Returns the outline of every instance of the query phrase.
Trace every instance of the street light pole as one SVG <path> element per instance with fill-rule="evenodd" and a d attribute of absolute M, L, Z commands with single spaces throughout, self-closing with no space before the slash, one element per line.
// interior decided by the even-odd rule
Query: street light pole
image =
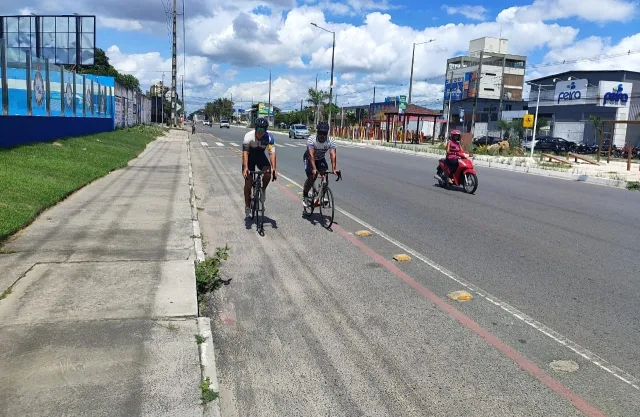
<path fill-rule="evenodd" d="M 272 78 L 272 74 L 271 69 L 266 68 L 260 65 L 256 66 L 259 67 L 268 71 L 269 73 L 269 81 L 268 100 L 268 110 L 267 121 L 271 120 L 271 92 Z"/>
<path fill-rule="evenodd" d="M 332 54 L 331 73 L 330 77 L 331 77 L 330 83 L 329 110 L 328 117 L 330 125 L 331 123 L 331 113 L 333 101 L 332 99 L 333 97 L 332 93 L 333 87 L 334 66 L 335 50 L 335 32 L 324 28 L 319 26 L 315 22 L 310 24 L 329 33 L 332 33 L 333 37 L 332 50 Z"/>
<path fill-rule="evenodd" d="M 535 141 L 537 129 L 538 116 L 540 97 L 540 91 L 542 87 L 552 87 L 555 85 L 546 85 L 531 83 L 529 82 L 528 84 L 537 86 L 538 90 L 536 106 L 535 114 L 534 119 L 534 123 L 531 144 L 531 158 L 533 158 L 534 153 Z M 554 83 L 561 80 L 554 78 L 553 81 Z"/>
<path fill-rule="evenodd" d="M 412 59 L 411 64 L 410 80 L 409 85 L 408 101 L 407 104 L 411 104 L 412 100 L 412 87 L 414 68 L 415 49 L 416 45 L 419 45 L 433 42 L 436 40 L 434 39 L 430 39 L 430 40 L 418 43 L 413 43 Z"/>

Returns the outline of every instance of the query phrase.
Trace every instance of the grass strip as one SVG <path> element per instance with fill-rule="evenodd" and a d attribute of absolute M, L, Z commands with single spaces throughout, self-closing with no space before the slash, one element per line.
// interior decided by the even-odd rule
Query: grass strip
<path fill-rule="evenodd" d="M 166 129 L 155 126 L 137 126 L 130 128 L 74 138 L 62 139 L 52 142 L 28 144 L 7 149 L 0 149 L 0 242 L 4 240 L 30 223 L 43 211 L 59 202 L 78 189 L 114 170 L 125 167 L 129 161 L 141 153 L 148 144 L 164 133 Z"/>

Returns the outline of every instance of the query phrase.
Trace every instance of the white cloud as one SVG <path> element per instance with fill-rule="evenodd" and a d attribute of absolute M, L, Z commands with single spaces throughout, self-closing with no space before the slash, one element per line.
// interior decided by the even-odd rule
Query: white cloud
<path fill-rule="evenodd" d="M 451 6 L 443 5 L 442 8 L 444 10 L 450 15 L 461 14 L 469 19 L 476 20 L 485 20 L 486 16 L 487 9 L 482 6 L 475 6 L 467 5 Z"/>
<path fill-rule="evenodd" d="M 142 24 L 137 20 L 133 20 L 121 19 L 105 17 L 97 16 L 97 25 L 106 28 L 111 28 L 122 31 L 139 31 L 143 29 Z"/>
<path fill-rule="evenodd" d="M 516 7 L 511 7 L 502 11 L 497 17 L 497 21 L 501 22 L 520 21 L 552 21 L 560 19 L 577 18 L 593 22 L 597 22 L 630 21 L 637 17 L 637 2 L 633 1 L 619 0 L 535 0 L 531 5 Z"/>

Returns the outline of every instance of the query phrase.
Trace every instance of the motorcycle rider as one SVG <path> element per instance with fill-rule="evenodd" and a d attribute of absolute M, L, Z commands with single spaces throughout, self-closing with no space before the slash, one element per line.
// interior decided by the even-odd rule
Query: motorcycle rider
<path fill-rule="evenodd" d="M 446 163 L 449 173 L 447 180 L 451 183 L 453 174 L 455 173 L 458 167 L 458 160 L 459 158 L 458 153 L 462 151 L 462 148 L 460 142 L 461 137 L 461 133 L 458 129 L 453 129 L 450 134 L 450 139 L 447 144 L 446 151 Z"/>

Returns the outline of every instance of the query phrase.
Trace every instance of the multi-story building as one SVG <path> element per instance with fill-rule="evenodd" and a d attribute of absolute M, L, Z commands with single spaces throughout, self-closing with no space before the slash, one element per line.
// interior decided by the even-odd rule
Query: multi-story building
<path fill-rule="evenodd" d="M 526 56 L 508 54 L 508 39 L 484 37 L 470 41 L 468 55 L 451 58 L 447 60 L 443 113 L 445 118 L 449 117 L 451 128 L 458 128 L 468 132 L 473 131 L 475 137 L 486 134 L 498 120 L 502 111 L 512 111 L 525 110 L 528 103 L 523 100 L 523 92 L 526 63 Z"/>
<path fill-rule="evenodd" d="M 159 96 L 163 94 L 163 92 L 167 90 L 167 87 L 165 87 L 164 88 L 162 80 L 157 84 L 155 84 L 150 87 L 150 95 L 153 96 Z"/>

